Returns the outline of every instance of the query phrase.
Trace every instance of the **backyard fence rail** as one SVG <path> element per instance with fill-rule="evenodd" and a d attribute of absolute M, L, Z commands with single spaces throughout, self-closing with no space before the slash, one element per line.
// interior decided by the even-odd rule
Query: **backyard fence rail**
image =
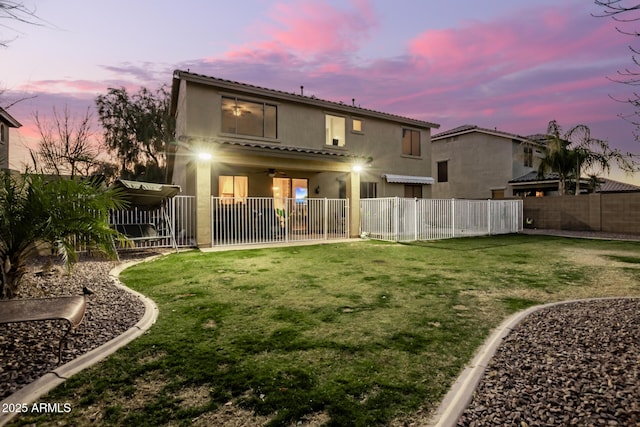
<path fill-rule="evenodd" d="M 370 238 L 389 241 L 437 240 L 457 237 L 515 233 L 522 230 L 522 200 L 480 200 L 396 198 L 361 199 L 360 203 L 360 235 Z"/>
<path fill-rule="evenodd" d="M 360 234 L 375 239 L 394 241 L 435 240 L 457 237 L 514 233 L 522 230 L 522 200 L 477 200 L 443 199 L 381 198 L 377 199 L 361 199 L 360 204 Z M 229 198 L 211 197 L 211 237 L 214 246 L 280 243 L 299 241 L 321 241 L 349 238 L 349 201 L 345 199 L 312 199 L 244 197 Z M 111 224 L 153 224 L 158 234 L 159 238 L 135 241 L 137 248 L 174 247 L 170 232 L 174 234 L 176 247 L 195 247 L 196 209 L 195 196 L 177 196 L 166 200 L 161 208 L 149 210 L 132 209 L 111 212 Z"/>
<path fill-rule="evenodd" d="M 212 241 L 215 246 L 274 243 L 296 241 L 330 240 L 348 238 L 349 225 L 348 220 L 348 199 L 310 199 L 255 197 L 212 197 Z"/>

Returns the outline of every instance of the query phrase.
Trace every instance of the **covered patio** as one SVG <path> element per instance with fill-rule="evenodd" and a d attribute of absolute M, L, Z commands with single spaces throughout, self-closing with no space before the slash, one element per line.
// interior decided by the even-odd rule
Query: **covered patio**
<path fill-rule="evenodd" d="M 179 142 L 177 146 L 190 148 L 178 156 L 174 153 L 176 164 L 185 163 L 180 169 L 186 171 L 184 178 L 186 194 L 195 197 L 195 244 L 201 248 L 224 244 L 239 244 L 321 239 L 357 236 L 359 232 L 360 168 L 367 160 L 335 150 L 311 149 L 259 142 L 205 140 L 210 159 L 195 156 L 199 144 L 195 141 Z"/>

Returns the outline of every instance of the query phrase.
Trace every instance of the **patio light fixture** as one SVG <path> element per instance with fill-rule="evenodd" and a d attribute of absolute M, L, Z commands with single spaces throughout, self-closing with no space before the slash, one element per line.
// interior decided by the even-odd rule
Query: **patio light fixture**
<path fill-rule="evenodd" d="M 197 153 L 198 159 L 205 161 L 208 161 L 212 159 L 212 157 L 211 153 L 207 152 L 199 152 Z"/>
<path fill-rule="evenodd" d="M 362 171 L 363 167 L 361 164 L 355 164 L 352 166 L 352 170 L 357 173 Z"/>

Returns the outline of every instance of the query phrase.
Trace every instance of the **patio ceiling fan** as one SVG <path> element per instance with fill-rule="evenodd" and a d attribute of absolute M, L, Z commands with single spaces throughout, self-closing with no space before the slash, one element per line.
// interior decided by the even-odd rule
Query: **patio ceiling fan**
<path fill-rule="evenodd" d="M 274 168 L 270 168 L 265 171 L 265 172 L 268 176 L 272 178 L 279 177 L 287 177 L 287 174 L 281 171 L 279 171 Z"/>

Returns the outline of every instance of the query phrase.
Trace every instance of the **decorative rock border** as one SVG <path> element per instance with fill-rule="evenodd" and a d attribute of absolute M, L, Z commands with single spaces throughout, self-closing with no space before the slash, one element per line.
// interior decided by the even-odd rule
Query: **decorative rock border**
<path fill-rule="evenodd" d="M 153 260 L 164 255 L 156 255 L 144 259 L 122 263 L 108 273 L 113 279 L 116 286 L 132 294 L 141 301 L 145 309 L 144 315 L 135 325 L 119 336 L 57 368 L 47 373 L 43 376 L 9 396 L 0 402 L 0 408 L 4 407 L 9 408 L 17 404 L 22 405 L 30 405 L 38 400 L 37 399 L 57 386 L 73 375 L 99 362 L 144 333 L 155 323 L 159 312 L 157 306 L 152 300 L 120 283 L 118 277 L 123 270 L 138 263 Z M 6 425 L 19 412 L 11 411 L 1 411 L 0 416 L 0 426 Z"/>
<path fill-rule="evenodd" d="M 640 420 L 640 298 L 603 298 L 560 302 L 537 306 L 511 316 L 496 329 L 456 381 L 430 421 L 430 426 L 579 425 L 636 425 Z"/>

